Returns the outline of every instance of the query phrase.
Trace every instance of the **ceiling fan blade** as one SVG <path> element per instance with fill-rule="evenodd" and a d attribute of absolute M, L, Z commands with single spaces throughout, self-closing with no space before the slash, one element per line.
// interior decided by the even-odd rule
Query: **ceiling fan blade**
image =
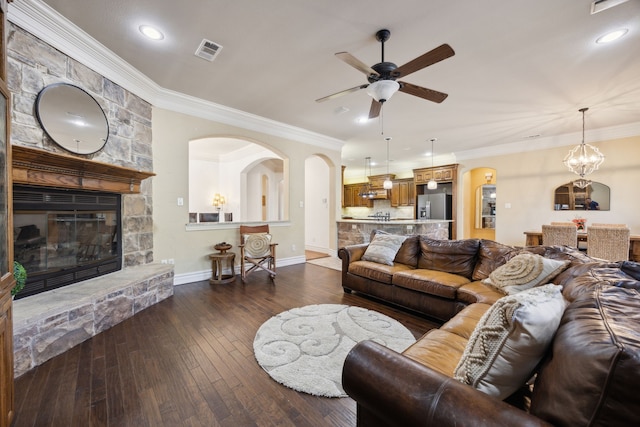
<path fill-rule="evenodd" d="M 454 55 L 455 53 L 451 47 L 447 44 L 442 44 L 442 45 L 426 53 L 399 67 L 395 70 L 394 74 L 397 78 L 402 77 L 448 58 Z"/>
<path fill-rule="evenodd" d="M 382 103 L 377 101 L 373 98 L 372 101 L 368 118 L 371 119 L 378 117 L 380 113 L 382 107 Z"/>
<path fill-rule="evenodd" d="M 404 82 L 400 82 L 400 87 L 399 91 L 422 98 L 433 102 L 440 103 L 444 101 L 448 96 L 448 94 L 429 89 L 419 86 Z"/>
<path fill-rule="evenodd" d="M 366 84 L 365 84 L 358 86 L 347 89 L 327 96 L 317 99 L 316 98 L 316 102 L 322 102 L 342 96 L 356 91 L 358 90 L 367 88 L 370 85 Z"/>
<path fill-rule="evenodd" d="M 339 52 L 334 55 L 349 65 L 353 67 L 362 72 L 368 76 L 372 74 L 375 75 L 380 75 L 369 66 L 364 63 L 347 52 Z"/>

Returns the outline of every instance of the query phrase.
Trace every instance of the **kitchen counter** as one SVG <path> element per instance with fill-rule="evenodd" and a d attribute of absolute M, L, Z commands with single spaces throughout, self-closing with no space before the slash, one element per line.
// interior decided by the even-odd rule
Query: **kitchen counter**
<path fill-rule="evenodd" d="M 423 220 L 404 218 L 392 218 L 389 220 L 384 220 L 376 218 L 345 218 L 337 220 L 337 222 L 354 223 L 367 223 L 400 224 L 417 224 L 440 223 L 449 223 L 453 220 L 441 220 L 431 219 Z"/>
<path fill-rule="evenodd" d="M 338 238 L 338 248 L 354 244 L 367 243 L 370 241 L 370 235 L 373 230 L 382 230 L 392 234 L 405 235 L 414 235 L 418 234 L 427 236 L 436 239 L 445 240 L 449 239 L 449 231 L 451 220 L 433 220 L 399 219 L 384 220 L 371 217 L 365 218 L 345 218 L 337 220 Z"/>

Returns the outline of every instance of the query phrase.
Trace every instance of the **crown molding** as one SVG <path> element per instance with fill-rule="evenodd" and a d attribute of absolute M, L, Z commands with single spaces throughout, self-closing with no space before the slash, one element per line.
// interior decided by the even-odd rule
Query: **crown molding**
<path fill-rule="evenodd" d="M 340 151 L 345 143 L 341 140 L 214 103 L 167 89 L 162 87 L 118 56 L 49 6 L 40 0 L 16 0 L 9 5 L 7 17 L 9 21 L 20 27 L 74 59 L 157 107 L 242 128 L 333 150 Z"/>

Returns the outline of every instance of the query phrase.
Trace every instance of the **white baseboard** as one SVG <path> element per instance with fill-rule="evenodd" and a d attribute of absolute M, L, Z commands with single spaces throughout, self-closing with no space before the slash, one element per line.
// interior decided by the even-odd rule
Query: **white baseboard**
<path fill-rule="evenodd" d="M 209 280 L 212 275 L 211 269 L 199 271 L 177 274 L 174 275 L 174 286 L 186 284 L 200 281 Z M 297 256 L 283 259 L 278 258 L 276 266 L 281 267 L 298 264 L 307 262 L 304 256 Z M 235 268 L 235 273 L 240 275 L 240 267 L 238 264 Z"/>

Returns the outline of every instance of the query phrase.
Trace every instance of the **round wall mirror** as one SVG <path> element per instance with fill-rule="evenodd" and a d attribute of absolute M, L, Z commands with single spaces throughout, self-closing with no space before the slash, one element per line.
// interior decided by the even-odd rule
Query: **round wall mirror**
<path fill-rule="evenodd" d="M 48 136 L 57 144 L 69 152 L 80 154 L 92 154 L 102 149 L 107 141 L 109 133 L 108 122 L 104 112 L 96 100 L 89 94 L 79 87 L 63 83 L 59 83 L 44 87 L 38 95 L 35 106 L 37 119 Z"/>

